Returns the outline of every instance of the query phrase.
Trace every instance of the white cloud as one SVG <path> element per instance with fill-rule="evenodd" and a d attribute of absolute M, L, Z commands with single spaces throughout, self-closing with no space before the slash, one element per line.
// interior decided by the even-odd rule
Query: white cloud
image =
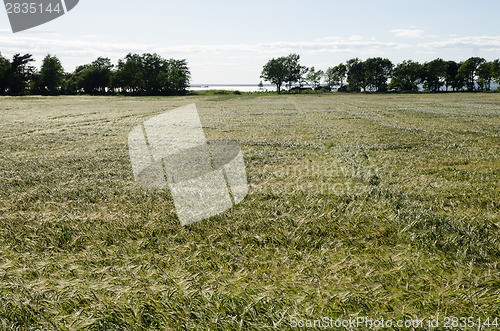
<path fill-rule="evenodd" d="M 321 39 L 328 40 L 343 40 L 343 38 L 339 36 L 330 36 L 320 39 L 317 40 L 323 40 Z"/>
<path fill-rule="evenodd" d="M 353 57 L 365 58 L 378 56 L 387 57 L 394 61 L 405 59 L 425 60 L 431 56 L 452 57 L 466 57 L 481 51 L 482 56 L 496 56 L 487 53 L 499 54 L 500 48 L 500 36 L 450 37 L 429 39 L 403 40 L 396 38 L 383 40 L 369 36 L 361 37 L 356 35 L 343 37 L 333 35 L 320 38 L 312 38 L 308 40 L 262 42 L 258 43 L 233 43 L 219 44 L 215 43 L 175 44 L 136 42 L 123 43 L 113 41 L 104 36 L 98 39 L 96 35 L 88 35 L 70 38 L 48 34 L 14 34 L 0 32 L 0 51 L 3 56 L 10 57 L 16 53 L 31 53 L 37 61 L 34 64 L 39 66 L 47 53 L 58 56 L 67 71 L 73 71 L 76 66 L 91 62 L 99 56 L 109 57 L 114 63 L 128 53 L 157 53 L 167 58 L 178 58 L 187 59 L 193 73 L 194 81 L 200 82 L 227 81 L 250 81 L 259 75 L 262 64 L 270 58 L 282 56 L 292 53 L 300 54 L 305 64 L 318 66 L 324 63 L 324 67 L 336 64 Z M 424 30 L 392 30 L 401 36 L 421 36 Z M 245 78 L 231 79 L 236 76 Z M 226 72 L 222 77 L 220 72 Z"/>
<path fill-rule="evenodd" d="M 445 40 L 433 42 L 426 43 L 422 43 L 417 46 L 430 49 L 435 48 L 479 48 L 487 50 L 500 50 L 500 36 L 471 36 L 467 37 L 452 38 Z"/>
<path fill-rule="evenodd" d="M 130 52 L 137 53 L 156 52 L 162 55 L 184 58 L 188 56 L 199 55 L 222 58 L 236 54 L 240 56 L 249 55 L 256 57 L 282 56 L 292 52 L 313 54 L 324 53 L 362 53 L 366 51 L 398 49 L 409 45 L 393 42 L 384 42 L 372 40 L 363 41 L 361 36 L 353 36 L 348 39 L 333 36 L 311 41 L 306 40 L 300 41 L 282 41 L 248 44 L 192 44 L 165 46 L 160 44 L 126 43 L 107 42 L 86 36 L 69 40 L 48 37 L 0 35 L 0 48 L 4 54 L 10 54 L 27 52 L 32 53 L 37 57 L 48 53 L 63 57 L 89 57 L 89 61 L 98 56 L 105 56 L 113 58 L 123 57 Z"/>
<path fill-rule="evenodd" d="M 426 55 L 434 55 L 438 53 L 434 51 L 421 51 L 419 50 L 415 52 L 415 54 Z"/>
<path fill-rule="evenodd" d="M 422 38 L 423 36 L 424 30 L 418 29 L 397 29 L 389 31 L 392 32 L 396 37 L 405 38 Z"/>

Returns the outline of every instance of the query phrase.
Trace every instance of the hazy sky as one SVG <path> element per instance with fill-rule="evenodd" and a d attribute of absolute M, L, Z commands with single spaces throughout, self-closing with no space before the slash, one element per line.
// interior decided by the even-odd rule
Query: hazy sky
<path fill-rule="evenodd" d="M 192 83 L 258 83 L 262 66 L 271 58 L 296 53 L 301 54 L 301 64 L 322 69 L 338 64 L 356 56 L 362 59 L 377 56 L 386 57 L 395 63 L 408 59 L 424 62 L 439 57 L 449 60 L 464 60 L 471 56 L 479 56 L 491 60 L 500 58 L 500 0 L 467 1 L 457 0 L 452 1 L 428 0 L 410 1 L 402 0 L 356 1 L 318 0 L 314 1 L 278 0 L 207 0 L 175 1 L 82 0 L 74 9 L 62 17 L 46 24 L 23 32 L 12 34 L 5 9 L 0 12 L 0 53 L 9 58 L 16 53 L 33 53 L 38 67 L 46 54 L 58 55 L 67 71 L 73 71 L 76 65 L 89 63 L 99 56 L 110 57 L 114 63 L 128 53 L 156 52 L 165 58 L 187 59 L 192 75 Z"/>

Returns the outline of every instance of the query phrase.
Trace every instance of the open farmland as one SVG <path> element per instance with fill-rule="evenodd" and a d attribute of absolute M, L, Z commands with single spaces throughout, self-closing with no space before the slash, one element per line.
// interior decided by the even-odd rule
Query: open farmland
<path fill-rule="evenodd" d="M 378 95 L 353 94 L 293 95 L 226 95 L 155 98 L 97 97 L 0 97 L 0 329 L 159 329 L 254 330 L 289 329 L 291 320 L 365 316 L 374 319 L 407 319 L 452 316 L 482 318 L 500 317 L 500 93 L 476 94 L 442 94 Z M 181 228 L 168 190 L 144 190 L 135 184 L 128 154 L 127 137 L 132 128 L 156 114 L 195 102 L 208 139 L 236 139 L 244 152 L 250 190 L 246 199 L 234 208 L 208 220 Z"/>

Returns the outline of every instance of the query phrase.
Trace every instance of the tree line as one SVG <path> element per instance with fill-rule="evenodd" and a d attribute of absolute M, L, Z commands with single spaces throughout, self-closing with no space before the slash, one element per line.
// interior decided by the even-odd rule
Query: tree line
<path fill-rule="evenodd" d="M 186 60 L 164 59 L 160 55 L 147 53 L 141 55 L 128 53 L 124 58 L 119 60 L 117 65 L 112 65 L 110 58 L 100 57 L 89 64 L 80 65 L 71 73 L 66 73 L 59 59 L 55 56 L 46 55 L 39 71 L 32 64 L 35 60 L 31 54 L 15 54 L 11 61 L 0 54 L 0 95 L 24 95 L 28 94 L 57 95 L 89 94 L 93 95 L 114 94 L 118 93 L 129 95 L 181 95 L 185 94 L 190 81 L 190 73 Z"/>
<path fill-rule="evenodd" d="M 357 57 L 333 67 L 329 67 L 326 71 L 300 65 L 300 57 L 297 53 L 286 56 L 272 59 L 263 66 L 261 78 L 275 85 L 279 94 L 284 86 L 291 90 L 300 90 L 307 84 L 313 89 L 324 88 L 328 90 L 336 89 L 340 91 L 355 92 L 365 91 L 384 92 L 390 91 L 409 92 L 419 91 L 420 87 L 427 91 L 433 92 L 444 91 L 487 91 L 491 89 L 491 82 L 500 82 L 500 64 L 499 59 L 489 62 L 480 57 L 472 57 L 463 62 L 447 61 L 440 58 L 424 63 L 407 60 L 395 65 L 388 58 L 374 57 L 362 61 Z"/>

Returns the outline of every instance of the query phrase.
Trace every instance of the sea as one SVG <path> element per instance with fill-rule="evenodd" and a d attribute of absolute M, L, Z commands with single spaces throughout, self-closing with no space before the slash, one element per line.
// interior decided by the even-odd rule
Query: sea
<path fill-rule="evenodd" d="M 258 86 L 258 84 L 192 84 L 187 90 L 193 91 L 216 90 L 236 91 L 245 92 L 272 92 L 276 91 L 276 86 L 269 84 L 265 84 L 261 87 Z"/>
<path fill-rule="evenodd" d="M 276 92 L 276 86 L 271 84 L 265 84 L 261 87 L 258 86 L 258 84 L 192 84 L 187 90 L 193 91 L 216 90 L 236 91 L 245 92 Z M 499 83 L 491 82 L 491 90 L 495 90 L 500 89 Z M 423 90 L 421 83 L 419 86 L 419 90 Z M 445 87 L 441 87 L 441 91 L 445 91 Z M 283 90 L 287 89 L 283 85 Z M 303 87 L 309 87 L 308 85 Z M 451 91 L 451 88 L 448 89 Z"/>

